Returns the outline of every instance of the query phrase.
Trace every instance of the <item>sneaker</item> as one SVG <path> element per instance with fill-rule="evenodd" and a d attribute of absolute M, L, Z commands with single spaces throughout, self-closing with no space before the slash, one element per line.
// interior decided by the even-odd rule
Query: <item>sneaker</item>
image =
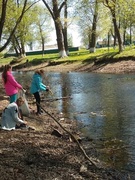
<path fill-rule="evenodd" d="M 40 116 L 39 112 L 36 112 L 37 117 L 39 114 Z"/>
<path fill-rule="evenodd" d="M 33 127 L 29 126 L 28 129 L 29 130 L 36 130 L 35 127 Z"/>
<path fill-rule="evenodd" d="M 37 112 L 36 115 L 40 115 L 44 113 L 41 112 Z"/>

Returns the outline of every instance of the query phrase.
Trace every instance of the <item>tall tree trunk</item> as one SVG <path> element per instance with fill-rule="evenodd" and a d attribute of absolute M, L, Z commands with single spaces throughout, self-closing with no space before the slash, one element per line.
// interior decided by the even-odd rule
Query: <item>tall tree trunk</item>
<path fill-rule="evenodd" d="M 95 2 L 95 9 L 93 18 L 92 31 L 91 37 L 90 48 L 90 53 L 91 53 L 95 52 L 96 48 L 96 30 L 97 24 L 98 10 L 98 4 L 97 0 Z"/>
<path fill-rule="evenodd" d="M 66 22 L 67 18 L 67 13 L 68 15 L 67 10 L 67 0 L 65 0 L 65 4 L 64 13 L 64 20 L 65 18 L 64 25 L 63 33 L 64 39 L 64 44 L 67 56 L 68 54 L 69 56 L 68 46 L 67 33 L 67 20 Z"/>
<path fill-rule="evenodd" d="M 62 30 L 63 29 L 59 28 L 59 24 L 57 23 L 55 23 L 56 33 L 57 39 L 57 43 L 59 51 L 59 53 L 60 57 L 64 57 L 67 56 L 65 49 L 64 43 L 64 39 Z"/>
<path fill-rule="evenodd" d="M 16 42 L 15 35 L 14 35 L 11 40 L 12 44 L 13 47 L 16 53 L 17 58 L 19 56 L 19 52 L 17 48 Z"/>
<path fill-rule="evenodd" d="M 42 41 L 41 39 L 42 43 L 42 56 L 44 56 L 45 46 L 45 41 L 44 37 L 41 37 Z"/>
<path fill-rule="evenodd" d="M 113 1 L 109 0 L 111 1 L 105 0 L 104 1 L 104 5 L 109 8 L 110 11 L 112 16 L 112 20 L 114 27 L 114 33 L 118 40 L 119 52 L 122 52 L 123 50 L 122 40 L 121 37 L 119 29 L 120 25 L 120 20 L 117 25 L 116 16 L 116 12 L 115 14 L 116 8 L 116 0 L 111 0 Z"/>
<path fill-rule="evenodd" d="M 123 47 L 125 45 L 125 41 L 126 33 L 126 29 L 124 29 L 123 36 Z"/>
<path fill-rule="evenodd" d="M 119 52 L 122 52 L 123 50 L 122 40 L 121 37 L 119 29 L 117 25 L 116 18 L 114 10 L 112 13 L 112 19 L 114 26 L 115 33 L 117 38 L 118 38 Z"/>
<path fill-rule="evenodd" d="M 1 4 L 1 11 L 0 24 L 0 42 L 1 40 L 3 30 L 6 17 L 6 13 L 7 5 L 8 0 L 3 0 Z"/>
<path fill-rule="evenodd" d="M 132 25 L 130 23 L 130 46 L 132 43 Z"/>
<path fill-rule="evenodd" d="M 15 47 L 17 46 L 13 46 L 16 53 L 16 56 L 19 57 L 19 53 L 17 48 Z"/>
<path fill-rule="evenodd" d="M 41 26 L 39 24 L 39 29 L 41 37 L 42 47 L 42 56 L 44 56 L 45 44 L 45 40 L 43 36 L 43 32 Z"/>
<path fill-rule="evenodd" d="M 20 57 L 25 57 L 26 55 L 25 49 L 24 42 L 21 41 L 21 50 Z"/>
<path fill-rule="evenodd" d="M 64 40 L 62 24 L 60 18 L 60 12 L 63 7 L 65 4 L 65 2 L 62 3 L 58 9 L 58 1 L 56 0 L 52 0 L 53 9 L 54 10 L 51 10 L 52 8 L 49 7 L 48 3 L 44 0 L 42 0 L 49 11 L 54 21 L 56 31 L 57 43 L 60 57 L 64 57 L 67 56 L 65 49 Z"/>
<path fill-rule="evenodd" d="M 115 50 L 116 44 L 116 39 L 117 39 L 115 34 L 115 30 L 114 29 L 114 34 L 111 28 L 111 32 L 110 30 L 111 34 L 111 36 L 112 36 L 114 40 L 113 43 L 113 47 Z"/>
<path fill-rule="evenodd" d="M 12 41 L 13 46 L 16 53 L 16 56 L 19 57 L 21 53 L 21 46 L 18 39 L 14 34 L 13 37 L 11 41 Z"/>
<path fill-rule="evenodd" d="M 62 24 L 60 18 L 60 10 L 58 8 L 58 1 L 56 0 L 52 0 L 53 2 L 53 10 L 54 16 L 55 20 L 54 18 L 55 22 L 56 33 L 57 39 L 57 43 L 59 51 L 59 53 L 60 57 L 64 57 L 67 56 L 65 49 L 64 42 L 64 38 L 62 30 Z"/>

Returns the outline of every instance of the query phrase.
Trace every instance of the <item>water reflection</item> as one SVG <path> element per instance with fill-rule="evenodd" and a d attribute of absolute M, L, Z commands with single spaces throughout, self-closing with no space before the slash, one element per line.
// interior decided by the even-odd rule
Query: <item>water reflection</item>
<path fill-rule="evenodd" d="M 53 103 L 57 108 L 59 112 L 63 112 L 66 117 L 71 118 L 77 119 L 83 123 L 82 131 L 88 136 L 94 139 L 105 139 L 104 144 L 104 148 L 107 148 L 107 141 L 110 140 L 112 146 L 116 147 L 116 143 L 118 147 L 113 149 L 112 157 L 111 161 L 113 162 L 115 157 L 115 164 L 123 168 L 123 166 L 129 170 L 135 171 L 135 113 L 134 109 L 135 105 L 135 75 L 120 75 L 104 74 L 82 73 L 47 73 L 44 79 L 45 83 L 49 85 L 53 92 L 53 96 L 50 98 L 67 97 L 72 97 L 62 100 L 62 99 Z M 24 73 L 14 73 L 14 74 L 20 83 L 25 85 L 26 79 L 30 82 L 33 72 L 22 74 Z M 103 156 L 102 158 L 108 158 Z M 117 154 L 114 153 L 117 152 Z"/>

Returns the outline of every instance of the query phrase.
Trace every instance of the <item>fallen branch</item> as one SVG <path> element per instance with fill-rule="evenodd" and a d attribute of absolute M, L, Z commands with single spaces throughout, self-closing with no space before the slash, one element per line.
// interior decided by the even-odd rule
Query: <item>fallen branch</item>
<path fill-rule="evenodd" d="M 67 99 L 73 99 L 69 96 L 65 97 L 61 97 L 48 99 L 41 99 L 41 101 L 54 101 Z"/>
<path fill-rule="evenodd" d="M 73 134 L 64 128 L 61 124 L 62 123 L 58 123 L 60 122 L 47 111 L 38 103 L 37 103 L 45 113 L 51 117 L 64 131 L 70 135 L 72 139 L 76 142 L 79 148 L 83 154 L 86 159 L 90 161 L 90 162 L 94 167 L 98 168 L 96 164 L 90 159 L 83 148 Z"/>

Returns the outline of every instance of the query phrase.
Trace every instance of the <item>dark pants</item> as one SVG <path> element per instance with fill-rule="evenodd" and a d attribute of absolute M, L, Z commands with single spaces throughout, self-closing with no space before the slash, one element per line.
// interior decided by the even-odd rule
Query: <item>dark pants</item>
<path fill-rule="evenodd" d="M 41 101 L 39 92 L 37 92 L 33 94 L 36 100 L 37 112 L 38 113 L 42 112 L 41 111 L 40 105 L 40 101 Z"/>

